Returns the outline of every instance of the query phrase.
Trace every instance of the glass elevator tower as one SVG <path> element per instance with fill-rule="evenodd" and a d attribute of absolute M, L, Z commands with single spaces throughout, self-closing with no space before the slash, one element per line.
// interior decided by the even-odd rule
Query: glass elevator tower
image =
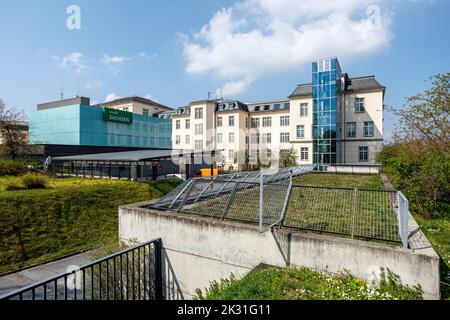
<path fill-rule="evenodd" d="M 312 84 L 313 106 L 313 160 L 315 164 L 334 164 L 340 162 L 339 146 L 340 130 L 341 88 L 341 69 L 337 58 L 329 58 L 312 63 Z"/>

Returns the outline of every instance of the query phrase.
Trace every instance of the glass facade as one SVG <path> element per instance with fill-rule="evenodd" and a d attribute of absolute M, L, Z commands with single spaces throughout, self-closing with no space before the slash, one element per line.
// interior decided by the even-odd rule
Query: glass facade
<path fill-rule="evenodd" d="M 73 105 L 38 111 L 30 113 L 30 131 L 29 140 L 30 144 L 59 144 L 63 145 L 100 146 L 130 147 L 171 149 L 172 120 L 168 119 L 163 119 L 136 114 L 133 114 L 133 123 L 131 124 L 109 122 L 104 120 L 103 115 L 105 109 L 86 105 Z"/>
<path fill-rule="evenodd" d="M 330 164 L 339 162 L 339 148 L 338 144 L 340 128 L 339 118 L 340 102 L 340 87 L 341 69 L 338 60 L 335 58 L 317 61 L 313 63 L 312 70 L 312 75 L 313 111 L 313 149 L 314 158 L 313 160 L 315 164 Z"/>

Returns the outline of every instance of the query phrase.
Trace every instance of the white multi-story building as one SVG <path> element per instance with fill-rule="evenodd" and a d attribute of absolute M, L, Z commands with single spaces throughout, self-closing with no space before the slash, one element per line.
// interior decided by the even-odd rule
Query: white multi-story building
<path fill-rule="evenodd" d="M 287 99 L 247 103 L 229 100 L 206 100 L 193 102 L 188 106 L 180 108 L 172 114 L 172 139 L 173 149 L 222 150 L 222 156 L 216 164 L 226 169 L 241 169 L 249 159 L 251 163 L 274 161 L 279 158 L 280 153 L 293 149 L 298 159 L 298 164 L 330 164 L 339 163 L 348 164 L 375 163 L 375 155 L 381 149 L 383 142 L 383 112 L 385 88 L 372 76 L 352 78 L 341 71 L 337 58 L 319 60 L 313 63 L 312 83 L 299 85 Z"/>

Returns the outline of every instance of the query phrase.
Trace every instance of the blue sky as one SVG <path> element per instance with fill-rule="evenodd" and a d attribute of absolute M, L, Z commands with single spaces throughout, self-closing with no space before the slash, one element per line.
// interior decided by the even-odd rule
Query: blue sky
<path fill-rule="evenodd" d="M 9 105 L 32 111 L 38 103 L 59 99 L 59 91 L 64 90 L 65 97 L 71 97 L 79 93 L 95 102 L 103 102 L 108 98 L 135 95 L 146 96 L 166 105 L 177 107 L 198 99 L 206 98 L 209 92 L 244 101 L 284 98 L 290 94 L 298 83 L 310 82 L 311 61 L 325 56 L 338 56 L 343 70 L 353 76 L 374 74 L 387 89 L 385 104 L 401 106 L 405 98 L 427 88 L 424 80 L 431 75 L 450 71 L 450 23 L 448 18 L 450 0 L 339 0 L 334 1 L 262 0 L 222 1 L 217 0 L 165 1 L 72 0 L 10 1 L 1 0 L 0 5 L 0 96 Z M 67 9 L 71 5 L 78 5 L 81 11 L 81 30 L 69 30 L 66 25 Z M 389 113 L 385 115 L 386 131 L 388 137 L 396 122 Z"/>

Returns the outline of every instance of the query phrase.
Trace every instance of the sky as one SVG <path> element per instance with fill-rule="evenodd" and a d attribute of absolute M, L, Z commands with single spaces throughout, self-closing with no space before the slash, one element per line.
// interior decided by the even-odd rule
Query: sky
<path fill-rule="evenodd" d="M 374 75 L 386 89 L 385 105 L 400 107 L 404 104 L 404 99 L 428 88 L 429 84 L 425 80 L 438 73 L 450 72 L 450 1 L 446 0 L 223 0 L 182 0 L 162 1 L 140 0 L 42 0 L 38 1 L 18 0 L 0 0 L 0 96 L 10 107 L 33 111 L 38 103 L 59 100 L 62 91 L 65 99 L 78 95 L 91 97 L 91 103 L 99 103 L 121 97 L 139 95 L 175 108 L 186 105 L 190 102 L 210 96 L 237 99 L 244 102 L 286 98 L 298 84 L 311 82 L 311 62 L 326 57 L 338 56 L 343 71 L 352 76 Z M 385 113 L 385 135 L 388 141 L 398 121 L 391 113 Z"/>

